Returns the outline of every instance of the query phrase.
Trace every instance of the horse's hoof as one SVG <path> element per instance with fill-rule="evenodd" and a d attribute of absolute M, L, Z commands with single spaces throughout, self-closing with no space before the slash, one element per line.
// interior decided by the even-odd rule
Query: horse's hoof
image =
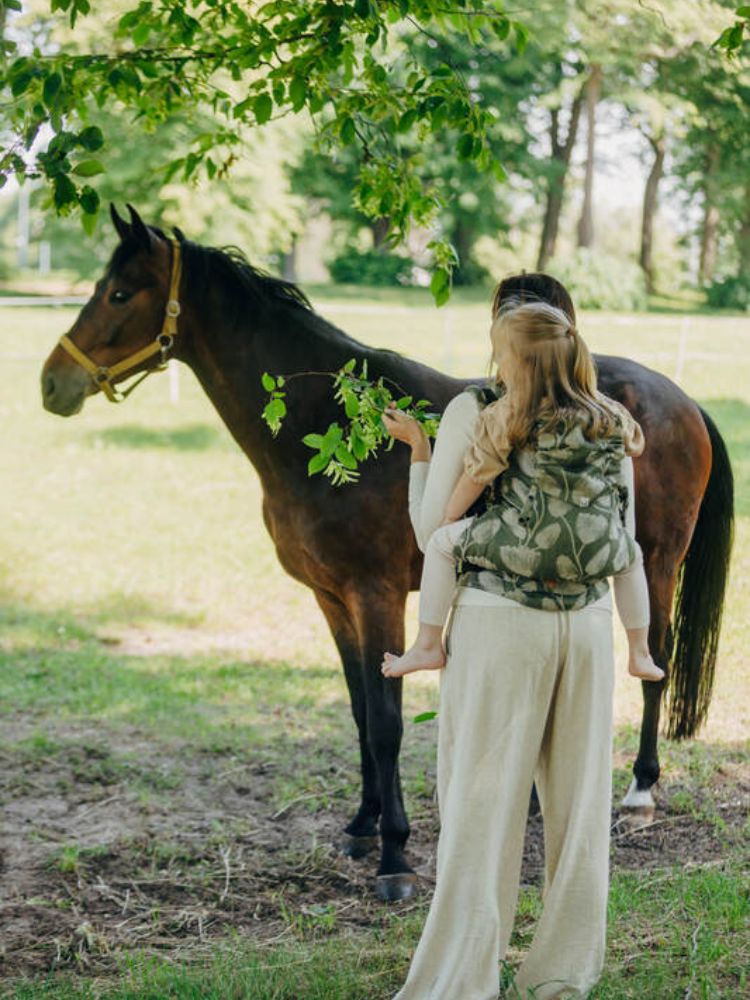
<path fill-rule="evenodd" d="M 416 874 L 412 872 L 386 875 L 379 875 L 376 879 L 376 895 L 379 900 L 390 903 L 410 899 L 417 892 Z"/>
<path fill-rule="evenodd" d="M 342 838 L 341 845 L 341 851 L 344 855 L 356 860 L 364 857 L 379 847 L 379 836 L 355 836 L 345 833 Z"/>
<path fill-rule="evenodd" d="M 655 803 L 650 789 L 638 789 L 636 779 L 634 778 L 621 804 L 621 818 L 624 824 L 631 829 L 638 829 L 649 825 L 654 821 L 655 809 Z"/>
<path fill-rule="evenodd" d="M 640 807 L 622 807 L 620 813 L 620 820 L 622 824 L 630 830 L 635 830 L 644 828 L 650 825 L 654 822 L 655 812 L 655 806 L 644 806 Z"/>

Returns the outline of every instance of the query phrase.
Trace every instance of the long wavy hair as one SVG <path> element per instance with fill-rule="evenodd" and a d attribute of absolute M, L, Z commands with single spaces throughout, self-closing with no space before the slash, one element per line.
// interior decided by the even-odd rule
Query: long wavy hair
<path fill-rule="evenodd" d="M 613 411 L 598 392 L 596 370 L 592 357 L 571 316 L 561 308 L 544 301 L 522 300 L 511 295 L 504 298 L 496 311 L 490 333 L 495 364 L 503 368 L 497 379 L 505 383 L 508 392 L 509 410 L 507 431 L 511 445 L 520 448 L 526 445 L 540 429 L 551 429 L 559 420 L 573 418 L 580 422 L 585 436 L 590 440 L 611 436 L 619 425 Z"/>

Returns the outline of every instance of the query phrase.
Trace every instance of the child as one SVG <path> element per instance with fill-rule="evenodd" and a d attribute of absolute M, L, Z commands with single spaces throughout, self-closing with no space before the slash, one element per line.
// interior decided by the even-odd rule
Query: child
<path fill-rule="evenodd" d="M 494 363 L 506 393 L 482 410 L 464 468 L 446 508 L 444 525 L 433 534 L 426 551 L 421 588 L 419 633 L 413 646 L 400 657 L 385 653 L 382 671 L 388 678 L 423 669 L 439 669 L 445 665 L 442 632 L 455 588 L 457 562 L 498 573 L 508 596 L 522 603 L 552 610 L 581 608 L 604 592 L 606 578 L 614 575 L 616 604 L 627 633 L 631 676 L 658 682 L 665 674 L 652 660 L 648 648 L 649 601 L 640 548 L 624 527 L 622 489 L 617 479 L 624 456 L 640 456 L 645 442 L 639 425 L 621 405 L 597 392 L 595 369 L 587 348 L 567 314 L 545 302 L 510 302 L 497 314 L 491 329 Z M 466 511 L 502 472 L 498 484 L 502 495 L 478 518 L 464 518 Z"/>

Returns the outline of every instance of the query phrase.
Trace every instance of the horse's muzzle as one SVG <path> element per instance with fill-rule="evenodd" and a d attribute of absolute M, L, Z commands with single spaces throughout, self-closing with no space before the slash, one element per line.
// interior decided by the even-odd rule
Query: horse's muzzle
<path fill-rule="evenodd" d="M 86 372 L 72 368 L 62 373 L 45 368 L 42 373 L 41 382 L 42 397 L 44 408 L 49 412 L 62 416 L 69 416 L 77 414 L 82 408 L 85 400 L 91 389 L 91 380 Z"/>

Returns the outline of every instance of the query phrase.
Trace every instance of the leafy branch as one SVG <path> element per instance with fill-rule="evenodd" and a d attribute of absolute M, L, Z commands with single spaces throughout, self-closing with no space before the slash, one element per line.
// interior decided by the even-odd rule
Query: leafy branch
<path fill-rule="evenodd" d="M 345 421 L 331 423 L 325 433 L 307 433 L 301 441 L 315 452 L 308 462 L 308 476 L 323 473 L 335 487 L 359 480 L 361 462 L 376 456 L 383 445 L 388 452 L 394 442 L 386 430 L 381 416 L 391 403 L 421 423 L 428 437 L 434 437 L 439 423 L 439 414 L 430 411 L 430 401 L 422 399 L 414 403 L 411 395 L 405 394 L 398 384 L 384 376 L 372 381 L 368 375 L 367 361 L 363 361 L 358 375 L 354 358 L 336 372 L 301 372 L 285 376 L 274 376 L 264 372 L 261 380 L 264 389 L 270 395 L 261 415 L 274 436 L 278 435 L 287 412 L 285 387 L 290 380 L 301 377 L 326 375 L 332 379 L 334 398 L 344 411 Z M 395 398 L 387 383 L 403 394 Z"/>
<path fill-rule="evenodd" d="M 723 49 L 730 58 L 736 55 L 742 49 L 745 38 L 745 30 L 750 38 L 750 5 L 744 5 L 735 9 L 736 22 L 724 30 L 714 44 L 714 47 Z"/>

